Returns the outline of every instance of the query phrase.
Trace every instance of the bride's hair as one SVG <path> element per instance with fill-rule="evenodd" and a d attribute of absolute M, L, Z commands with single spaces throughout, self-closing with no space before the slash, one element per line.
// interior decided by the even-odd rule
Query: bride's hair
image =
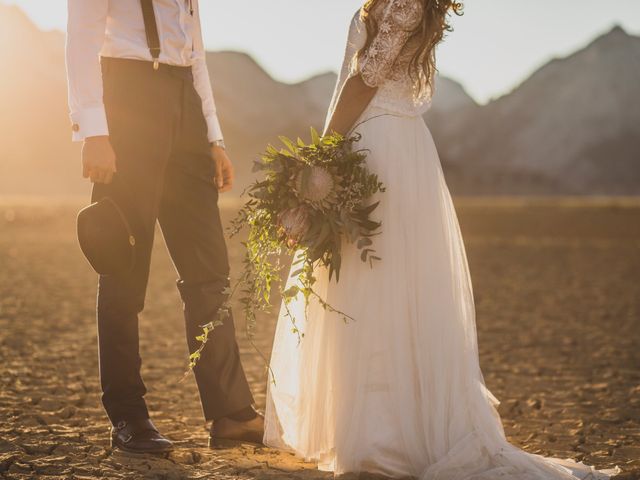
<path fill-rule="evenodd" d="M 421 20 L 413 31 L 407 43 L 415 42 L 419 45 L 409 63 L 408 68 L 408 73 L 415 83 L 418 93 L 421 94 L 432 88 L 436 72 L 435 48 L 442 40 L 446 32 L 453 30 L 447 20 L 451 12 L 461 16 L 463 12 L 462 2 L 453 0 L 414 0 L 423 3 L 423 12 Z M 369 14 L 381 3 L 394 0 L 367 0 L 361 11 L 361 17 L 365 24 L 367 31 L 367 42 L 357 55 L 361 56 L 368 49 L 378 31 L 378 26 L 374 15 Z"/>

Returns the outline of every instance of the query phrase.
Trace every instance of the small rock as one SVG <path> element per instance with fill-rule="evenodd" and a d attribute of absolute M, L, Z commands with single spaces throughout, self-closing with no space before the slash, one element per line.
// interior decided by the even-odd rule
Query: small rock
<path fill-rule="evenodd" d="M 40 475 L 56 476 L 63 475 L 70 472 L 70 467 L 65 463 L 58 463 L 37 461 L 33 463 L 33 467 L 36 473 Z"/>
<path fill-rule="evenodd" d="M 194 452 L 182 450 L 175 450 L 170 453 L 168 458 L 176 463 L 181 464 L 191 465 L 196 463 L 193 453 Z"/>
<path fill-rule="evenodd" d="M 103 473 L 101 469 L 97 468 L 93 468 L 89 466 L 79 465 L 81 466 L 73 466 L 74 478 L 78 480 L 82 478 L 93 479 L 102 477 Z"/>
<path fill-rule="evenodd" d="M 27 427 L 36 427 L 42 425 L 39 421 L 36 416 L 29 416 L 23 419 L 20 419 L 21 426 L 24 428 Z"/>
<path fill-rule="evenodd" d="M 32 444 L 30 443 L 26 443 L 20 444 L 26 453 L 30 455 L 41 455 L 43 454 L 48 455 L 52 453 L 60 444 L 48 442 L 43 442 L 41 443 Z"/>
<path fill-rule="evenodd" d="M 35 415 L 35 419 L 39 425 L 46 426 L 50 423 L 54 423 L 56 422 L 51 422 L 52 418 L 51 417 L 53 416 L 49 415 Z"/>
<path fill-rule="evenodd" d="M 613 452 L 613 449 L 608 449 L 606 450 L 598 450 L 591 453 L 591 456 L 594 457 L 604 457 L 611 456 Z"/>
<path fill-rule="evenodd" d="M 586 443 L 586 438 L 583 436 L 577 436 L 573 442 L 572 441 L 572 446 L 575 448 Z"/>
<path fill-rule="evenodd" d="M 59 410 L 65 406 L 58 400 L 49 398 L 44 398 L 39 402 L 39 406 L 42 410 L 46 411 L 51 412 Z"/>
<path fill-rule="evenodd" d="M 640 446 L 634 446 L 628 445 L 630 446 L 625 446 L 617 448 L 615 450 L 616 455 L 623 458 L 634 459 L 640 459 Z"/>
<path fill-rule="evenodd" d="M 0 473 L 6 472 L 10 467 L 22 454 L 18 452 L 10 452 L 12 453 L 7 453 L 0 455 Z"/>
<path fill-rule="evenodd" d="M 13 463 L 12 463 L 8 471 L 9 473 L 18 474 L 30 473 L 32 470 L 31 465 L 17 461 Z"/>
<path fill-rule="evenodd" d="M 265 467 L 265 464 L 261 463 L 262 462 L 257 462 L 249 458 L 241 458 L 233 462 L 234 466 L 235 467 L 242 470 L 248 470 L 257 469 Z"/>
<path fill-rule="evenodd" d="M 58 416 L 63 419 L 68 419 L 72 417 L 76 414 L 77 410 L 76 407 L 70 405 L 63 408 L 57 412 Z"/>
<path fill-rule="evenodd" d="M 527 400 L 527 406 L 533 409 L 540 410 L 542 407 L 542 402 L 540 399 L 534 398 L 530 398 L 532 399 Z"/>
<path fill-rule="evenodd" d="M 599 391 L 605 391 L 609 388 L 609 384 L 604 382 L 602 383 L 591 384 L 589 387 L 590 390 L 598 392 Z"/>
<path fill-rule="evenodd" d="M 61 444 L 57 446 L 56 446 L 53 452 L 51 453 L 54 453 L 58 455 L 78 453 L 79 449 L 77 445 L 67 444 Z"/>

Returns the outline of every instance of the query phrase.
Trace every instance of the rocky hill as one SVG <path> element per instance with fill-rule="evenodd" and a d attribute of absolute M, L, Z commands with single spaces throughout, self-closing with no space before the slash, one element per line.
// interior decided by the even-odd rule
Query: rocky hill
<path fill-rule="evenodd" d="M 484 106 L 478 106 L 458 83 L 446 78 L 438 78 L 433 107 L 425 117 L 436 139 L 453 193 L 471 194 L 588 193 L 613 194 L 640 194 L 640 102 L 637 95 L 640 82 L 640 39 L 616 28 L 566 59 L 557 59 L 544 66 L 511 93 Z M 79 147 L 70 142 L 70 124 L 67 116 L 63 33 L 40 31 L 19 8 L 0 4 L 0 65 L 4 66 L 0 80 L 0 194 L 68 194 L 87 193 L 89 185 L 79 177 Z M 286 84 L 274 80 L 248 55 L 235 52 L 209 52 L 207 57 L 219 112 L 229 149 L 236 163 L 240 186 L 249 183 L 251 163 L 269 142 L 275 142 L 278 135 L 307 136 L 309 126 L 321 127 L 334 86 L 335 74 L 326 73 L 297 84 Z"/>
<path fill-rule="evenodd" d="M 553 60 L 536 72 L 513 92 L 482 107 L 464 112 L 450 127 L 444 126 L 439 133 L 443 157 L 463 190 L 471 192 L 481 191 L 519 193 L 640 194 L 640 38 L 628 34 L 617 27 L 567 58 Z"/>

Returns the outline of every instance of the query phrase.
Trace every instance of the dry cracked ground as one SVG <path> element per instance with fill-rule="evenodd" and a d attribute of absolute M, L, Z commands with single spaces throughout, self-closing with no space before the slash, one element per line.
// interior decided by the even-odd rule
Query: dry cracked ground
<path fill-rule="evenodd" d="M 622 200 L 491 200 L 465 199 L 457 201 L 475 285 L 481 360 L 487 384 L 502 402 L 500 410 L 509 440 L 530 452 L 580 460 L 602 468 L 620 465 L 625 479 L 640 478 L 640 201 Z M 186 354 L 179 300 L 174 285 L 175 274 L 159 239 L 154 258 L 147 307 L 141 319 L 143 373 L 149 388 L 148 403 L 161 430 L 177 443 L 177 451 L 168 457 L 130 456 L 109 448 L 108 426 L 99 401 L 94 311 L 95 277 L 81 256 L 74 238 L 74 218 L 80 202 L 25 199 L 0 200 L 0 479 L 201 479 L 302 479 L 331 478 L 289 455 L 262 448 L 245 447 L 226 451 L 209 451 L 194 382 L 176 383 L 185 369 Z M 242 354 L 259 407 L 263 406 L 266 377 L 263 363 L 247 342 L 238 321 Z M 274 326 L 273 316 L 261 320 L 256 343 L 268 354 Z M 242 251 L 237 243 L 230 244 L 233 264 L 238 266 Z M 224 208 L 227 221 L 234 208 Z"/>

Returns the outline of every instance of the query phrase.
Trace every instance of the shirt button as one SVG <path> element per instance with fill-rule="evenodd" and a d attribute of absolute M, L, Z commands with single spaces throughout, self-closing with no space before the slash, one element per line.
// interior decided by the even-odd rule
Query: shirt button
<path fill-rule="evenodd" d="M 73 132 L 79 132 L 80 128 L 81 127 L 77 124 L 73 124 L 72 127 Z"/>

